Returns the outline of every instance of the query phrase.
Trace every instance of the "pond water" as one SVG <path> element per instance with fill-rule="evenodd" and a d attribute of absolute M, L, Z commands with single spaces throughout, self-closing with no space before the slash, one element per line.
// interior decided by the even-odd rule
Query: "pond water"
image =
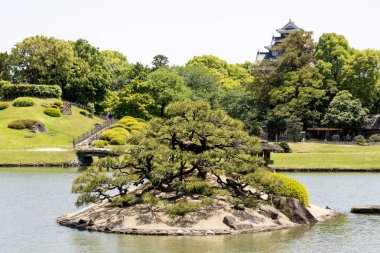
<path fill-rule="evenodd" d="M 288 175 L 299 180 L 306 185 L 310 192 L 312 203 L 322 206 L 328 206 L 337 210 L 343 214 L 336 219 L 318 224 L 313 226 L 273 232 L 232 236 L 196 237 L 155 237 L 133 236 L 80 231 L 60 226 L 55 221 L 58 215 L 77 210 L 74 205 L 75 197 L 70 191 L 72 179 L 80 173 L 75 169 L 45 168 L 0 168 L 0 252 L 148 252 L 189 252 L 193 253 L 204 252 L 282 252 L 380 252 L 380 215 L 357 215 L 349 213 L 351 206 L 358 204 L 380 204 L 380 174 L 370 173 L 341 173 L 337 174 L 329 173 L 288 173 Z"/>

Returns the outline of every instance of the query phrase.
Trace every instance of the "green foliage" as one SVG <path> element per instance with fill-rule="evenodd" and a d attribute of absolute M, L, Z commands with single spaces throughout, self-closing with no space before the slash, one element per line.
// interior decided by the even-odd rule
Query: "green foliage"
<path fill-rule="evenodd" d="M 5 102 L 0 102 L 0 110 L 3 110 L 8 108 L 9 107 L 9 103 Z"/>
<path fill-rule="evenodd" d="M 299 200 L 302 204 L 306 206 L 310 206 L 309 199 L 309 194 L 305 186 L 296 180 L 288 177 L 284 175 L 277 173 L 272 173 L 271 176 L 276 179 L 277 179 L 283 184 L 283 188 L 281 192 L 275 195 L 295 198 Z"/>
<path fill-rule="evenodd" d="M 208 69 L 211 74 L 218 80 L 218 85 L 222 88 L 228 89 L 233 88 L 240 86 L 244 86 L 249 84 L 252 82 L 252 78 L 249 73 L 247 69 L 243 68 L 236 64 L 229 64 L 225 61 L 215 56 L 211 55 L 204 55 L 202 56 L 197 56 L 187 62 L 186 66 L 188 67 L 197 66 L 202 67 Z"/>
<path fill-rule="evenodd" d="M 201 208 L 201 203 L 179 201 L 173 204 L 166 207 L 165 209 L 166 213 L 170 215 L 172 217 L 182 216 L 182 217 L 189 213 L 197 211 Z"/>
<path fill-rule="evenodd" d="M 61 107 L 63 106 L 63 102 L 60 100 L 56 100 L 56 102 L 55 100 L 53 104 L 56 106 Z"/>
<path fill-rule="evenodd" d="M 156 206 L 159 203 L 159 199 L 155 197 L 152 193 L 145 193 L 142 195 L 142 199 L 143 203 L 148 204 L 150 208 L 152 208 Z"/>
<path fill-rule="evenodd" d="M 301 183 L 294 179 L 288 177 L 284 175 L 277 173 L 272 173 L 262 170 L 254 174 L 253 181 L 256 186 L 259 190 L 263 190 L 265 193 L 272 194 L 278 196 L 282 196 L 294 198 L 298 199 L 300 202 L 306 206 L 309 206 L 309 194 L 307 190 Z"/>
<path fill-rule="evenodd" d="M 20 83 L 24 82 L 36 84 L 45 83 L 51 83 L 60 85 L 61 87 L 68 82 L 71 72 L 74 67 L 75 54 L 72 46 L 69 42 L 51 37 L 41 36 L 33 36 L 25 39 L 21 42 L 18 43 L 13 47 L 9 56 L 10 69 L 13 74 L 13 79 L 16 83 Z"/>
<path fill-rule="evenodd" d="M 292 151 L 288 143 L 286 142 L 281 142 L 277 144 L 283 149 L 284 153 L 291 153 Z"/>
<path fill-rule="evenodd" d="M 13 102 L 13 106 L 18 107 L 29 107 L 34 105 L 35 103 L 33 99 L 29 97 L 20 97 L 16 99 Z"/>
<path fill-rule="evenodd" d="M 118 206 L 127 206 L 131 204 L 136 200 L 136 196 L 133 194 L 124 194 L 126 195 L 116 196 L 116 197 L 112 199 L 112 204 Z"/>
<path fill-rule="evenodd" d="M 355 51 L 352 55 L 348 60 L 347 64 L 343 67 L 342 72 L 342 79 L 340 87 L 341 90 L 348 90 L 353 96 L 355 98 L 359 99 L 364 107 L 371 109 L 374 105 L 376 98 L 377 90 L 379 82 L 380 74 L 379 68 L 380 64 L 380 55 L 379 51 L 368 49 L 361 51 Z"/>
<path fill-rule="evenodd" d="M 47 115 L 53 117 L 61 117 L 61 114 L 59 109 L 55 108 L 45 108 L 43 112 Z"/>
<path fill-rule="evenodd" d="M 359 99 L 353 99 L 353 97 L 348 91 L 344 90 L 339 92 L 334 98 L 331 102 L 322 122 L 323 123 L 330 126 L 342 128 L 348 130 L 355 131 L 361 127 L 366 121 L 368 110 L 362 107 L 362 105 Z"/>
<path fill-rule="evenodd" d="M 212 111 L 206 101 L 184 101 L 168 105 L 165 111 L 165 118 L 154 118 L 142 130 L 131 135 L 121 157 L 108 160 L 100 159 L 98 166 L 110 168 L 114 168 L 113 173 L 109 175 L 107 183 L 103 183 L 95 188 L 88 188 L 89 192 L 83 192 L 82 194 L 96 195 L 99 190 L 103 192 L 102 198 L 111 197 L 105 190 L 111 188 L 121 192 L 116 196 L 125 194 L 128 190 L 127 185 L 143 185 L 141 189 L 142 193 L 150 193 L 155 195 L 162 192 L 179 194 L 170 199 L 169 205 L 185 196 L 192 196 L 196 195 L 212 197 L 215 193 L 214 188 L 222 188 L 229 194 L 253 197 L 249 192 L 244 191 L 238 192 L 235 186 L 249 182 L 246 177 L 255 172 L 257 168 L 263 165 L 263 160 L 256 155 L 260 152 L 257 138 L 249 136 L 244 130 L 242 123 L 229 117 L 221 110 Z M 169 208 L 169 213 L 183 215 L 189 211 L 188 205 L 192 208 L 192 204 L 179 204 Z M 130 118 L 124 118 L 117 126 L 104 132 L 110 139 L 116 133 L 116 129 L 128 130 L 119 126 L 135 120 Z M 209 176 L 218 178 L 218 186 L 212 185 L 208 180 Z M 87 174 L 83 176 L 90 182 L 99 175 L 97 174 Z M 224 175 L 228 178 L 227 182 L 221 179 Z M 94 167 L 93 172 L 98 168 Z"/>
<path fill-rule="evenodd" d="M 48 98 L 46 97 L 58 98 L 62 95 L 62 91 L 60 87 L 57 85 L 46 85 L 38 84 L 40 85 L 30 84 L 4 84 L 1 89 L 3 96 L 6 98 L 14 98 L 20 96 L 26 96 L 41 97 Z"/>
<path fill-rule="evenodd" d="M 361 135 L 358 135 L 354 137 L 354 141 L 357 145 L 361 146 L 365 146 L 367 143 L 366 139 Z"/>
<path fill-rule="evenodd" d="M 169 62 L 168 57 L 167 57 L 164 55 L 159 54 L 159 55 L 154 56 L 153 59 L 152 63 L 153 67 L 153 70 L 156 70 L 161 67 L 168 67 Z"/>
<path fill-rule="evenodd" d="M 186 193 L 195 194 L 202 194 L 207 196 L 212 195 L 212 189 L 210 183 L 200 178 L 189 178 L 189 180 L 187 182 L 183 183 L 181 187 Z"/>
<path fill-rule="evenodd" d="M 148 93 L 154 100 L 160 111 L 159 116 L 163 116 L 165 107 L 170 103 L 174 101 L 180 101 L 191 96 L 191 90 L 186 86 L 183 78 L 172 70 L 168 68 L 163 67 L 151 73 L 147 76 L 147 80 L 146 85 L 140 88 L 140 92 L 146 89 L 146 93 Z"/>
<path fill-rule="evenodd" d="M 130 132 L 127 130 L 123 128 L 119 127 L 113 127 L 115 128 L 108 129 L 102 132 L 99 138 L 101 139 L 99 140 L 105 140 L 109 142 L 110 144 L 115 145 L 124 145 L 127 137 L 130 135 Z"/>
<path fill-rule="evenodd" d="M 324 33 L 319 39 L 316 47 L 315 56 L 316 59 L 324 64 L 328 63 L 334 80 L 338 83 L 338 87 L 341 82 L 342 76 L 342 68 L 346 65 L 349 58 L 351 54 L 352 49 L 350 47 L 348 42 L 344 36 L 333 33 Z"/>
<path fill-rule="evenodd" d="M 103 148 L 108 145 L 108 142 L 104 140 L 97 140 L 93 142 L 92 141 L 91 145 L 98 148 Z"/>
<path fill-rule="evenodd" d="M 380 142 L 380 134 L 374 134 L 369 137 L 369 142 L 374 142 L 372 143 Z"/>
<path fill-rule="evenodd" d="M 36 120 L 26 119 L 21 119 L 12 121 L 8 124 L 8 128 L 21 130 L 22 129 L 30 128 L 31 127 L 35 124 L 40 122 Z"/>
<path fill-rule="evenodd" d="M 88 115 L 86 114 L 90 114 L 86 111 L 83 110 L 79 111 L 80 114 L 86 116 Z"/>

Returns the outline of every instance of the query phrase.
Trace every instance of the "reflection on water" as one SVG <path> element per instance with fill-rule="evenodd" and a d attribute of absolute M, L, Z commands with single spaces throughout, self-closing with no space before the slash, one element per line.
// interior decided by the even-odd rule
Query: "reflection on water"
<path fill-rule="evenodd" d="M 318 173 L 302 174 L 293 173 L 287 174 L 299 180 L 307 186 L 311 195 L 312 202 L 322 206 L 329 206 L 343 213 L 338 218 L 309 227 L 304 227 L 272 232 L 231 236 L 197 237 L 156 237 L 132 236 L 81 231 L 59 226 L 55 221 L 56 217 L 64 213 L 76 211 L 74 204 L 75 196 L 70 193 L 72 179 L 78 175 L 78 169 L 56 168 L 0 168 L 0 238 L 1 252 L 140 252 L 188 252 L 192 253 L 205 252 L 278 252 L 282 253 L 303 252 L 378 252 L 380 245 L 380 215 L 355 215 L 349 213 L 351 206 L 357 204 L 380 203 L 380 187 L 378 183 L 380 179 L 380 174 L 355 174 L 351 173 L 329 174 Z"/>

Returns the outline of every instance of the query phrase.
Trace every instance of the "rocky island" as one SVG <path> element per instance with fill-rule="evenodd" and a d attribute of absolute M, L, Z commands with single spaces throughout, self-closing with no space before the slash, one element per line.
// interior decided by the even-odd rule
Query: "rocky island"
<path fill-rule="evenodd" d="M 168 106 L 166 112 L 167 117 L 152 119 L 144 128 L 134 132 L 128 139 L 128 146 L 120 157 L 100 159 L 98 163 L 87 170 L 74 180 L 72 191 L 79 194 L 76 204 L 79 206 L 90 203 L 95 203 L 77 212 L 59 217 L 58 221 L 61 225 L 94 231 L 134 234 L 155 235 L 210 235 L 243 233 L 274 230 L 312 224 L 335 216 L 333 210 L 320 208 L 309 204 L 309 196 L 305 187 L 297 181 L 280 174 L 271 172 L 265 169 L 265 162 L 258 138 L 250 136 L 245 132 L 242 123 L 229 117 L 222 110 L 212 110 L 205 101 L 174 103 Z M 104 170 L 111 170 L 113 173 L 105 173 Z"/>

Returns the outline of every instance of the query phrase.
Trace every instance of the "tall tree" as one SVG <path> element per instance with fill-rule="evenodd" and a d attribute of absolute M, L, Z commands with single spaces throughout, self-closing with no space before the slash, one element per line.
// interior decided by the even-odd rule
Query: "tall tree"
<path fill-rule="evenodd" d="M 342 90 L 347 90 L 356 98 L 360 99 L 363 105 L 371 110 L 374 102 L 376 98 L 377 86 L 379 85 L 380 69 L 380 56 L 379 51 L 368 49 L 361 51 L 356 51 L 349 59 L 347 63 L 342 70 L 342 80 L 341 84 L 339 88 Z"/>
<path fill-rule="evenodd" d="M 7 52 L 1 52 L 0 55 L 0 80 L 7 80 L 7 81 L 11 80 L 11 75 L 9 63 L 9 56 Z"/>
<path fill-rule="evenodd" d="M 159 54 L 155 56 L 154 55 L 152 63 L 153 67 L 153 70 L 156 70 L 161 67 L 168 67 L 169 65 L 169 61 L 168 57 L 164 56 L 166 55 Z"/>
<path fill-rule="evenodd" d="M 342 74 L 342 70 L 344 66 L 347 62 L 349 58 L 352 53 L 352 49 L 351 49 L 347 40 L 343 35 L 339 35 L 335 33 L 324 33 L 319 39 L 316 48 L 315 56 L 317 61 L 322 61 L 330 64 L 331 71 L 333 78 L 337 83 L 339 85 L 341 82 Z"/>
<path fill-rule="evenodd" d="M 100 52 L 104 59 L 105 64 L 108 69 L 109 69 L 110 73 L 111 82 L 110 87 L 111 90 L 120 90 L 126 85 L 130 82 L 130 80 L 128 76 L 131 69 L 131 65 L 128 62 L 127 58 L 121 53 L 117 51 L 105 50 Z"/>
<path fill-rule="evenodd" d="M 182 100 L 191 96 L 191 90 L 186 86 L 183 78 L 172 70 L 165 67 L 163 67 L 149 74 L 147 77 L 146 85 L 142 86 L 139 92 L 146 93 L 150 94 L 155 100 L 160 109 L 159 115 L 163 117 L 165 107 L 171 102 Z"/>
<path fill-rule="evenodd" d="M 368 111 L 367 109 L 362 107 L 362 104 L 359 99 L 355 99 L 348 91 L 344 90 L 338 93 L 331 102 L 322 122 L 324 124 L 329 126 L 342 128 L 350 131 L 354 133 L 361 127 L 366 123 L 366 118 Z"/>
<path fill-rule="evenodd" d="M 23 82 L 35 84 L 56 84 L 63 87 L 70 77 L 74 62 L 75 53 L 72 45 L 68 42 L 51 37 L 41 36 L 32 36 L 34 37 L 29 37 L 18 43 L 13 47 L 9 56 L 9 62 L 11 71 L 13 74 L 13 82 L 19 83 Z"/>

